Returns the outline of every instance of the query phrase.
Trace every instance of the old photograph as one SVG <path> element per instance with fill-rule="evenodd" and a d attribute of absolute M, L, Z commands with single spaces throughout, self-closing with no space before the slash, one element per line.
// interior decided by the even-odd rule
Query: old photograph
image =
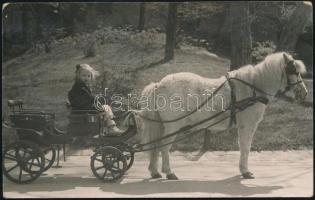
<path fill-rule="evenodd" d="M 312 197 L 314 193 L 313 138 L 313 5 L 311 1 L 212 1 L 144 2 L 11 2 L 2 4 L 2 192 L 3 198 L 141 198 L 262 197 Z"/>

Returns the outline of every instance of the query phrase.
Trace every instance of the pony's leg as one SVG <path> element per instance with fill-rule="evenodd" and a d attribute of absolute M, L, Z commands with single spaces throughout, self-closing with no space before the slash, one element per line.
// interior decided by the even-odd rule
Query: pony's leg
<path fill-rule="evenodd" d="M 251 147 L 253 137 L 260 122 L 262 121 L 266 106 L 263 104 L 258 104 L 257 102 L 257 104 L 253 106 L 248 108 L 244 111 L 242 112 L 237 115 L 237 119 L 239 142 L 240 155 L 239 168 L 241 174 L 242 174 L 243 178 L 249 179 L 254 178 L 253 174 L 249 171 L 248 166 L 248 158 Z"/>
<path fill-rule="evenodd" d="M 239 142 L 240 154 L 239 168 L 240 172 L 244 178 L 254 178 L 253 174 L 248 170 L 248 158 L 250 150 L 253 137 L 257 127 L 257 125 L 253 126 L 254 125 L 239 126 L 238 132 L 239 138 L 238 137 Z"/>
<path fill-rule="evenodd" d="M 151 174 L 151 177 L 154 178 L 160 178 L 162 177 L 160 173 L 158 171 L 158 165 L 159 151 L 155 150 L 151 150 L 149 153 L 150 161 L 149 167 L 148 168 Z"/>
<path fill-rule="evenodd" d="M 162 172 L 166 174 L 167 174 L 167 179 L 172 180 L 178 180 L 178 177 L 173 173 L 172 172 L 170 167 L 169 152 L 169 151 L 171 147 L 171 145 L 166 146 L 168 147 L 163 148 L 162 153 Z"/>

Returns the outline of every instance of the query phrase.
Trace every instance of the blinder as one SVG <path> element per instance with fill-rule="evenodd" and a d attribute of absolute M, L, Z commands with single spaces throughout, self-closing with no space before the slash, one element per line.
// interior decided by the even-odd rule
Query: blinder
<path fill-rule="evenodd" d="M 291 60 L 291 62 L 290 60 L 285 68 L 286 74 L 289 75 L 296 75 L 300 74 L 296 71 L 295 63 L 294 65 L 294 60 Z"/>
<path fill-rule="evenodd" d="M 294 60 L 290 60 L 287 64 L 286 68 L 285 66 L 285 70 L 287 77 L 287 85 L 284 91 L 284 93 L 290 90 L 293 86 L 301 83 L 302 82 L 301 80 L 294 83 L 291 83 L 291 82 L 288 76 L 290 75 L 294 75 L 298 76 L 300 73 L 296 71 L 296 69 L 295 65 Z"/>

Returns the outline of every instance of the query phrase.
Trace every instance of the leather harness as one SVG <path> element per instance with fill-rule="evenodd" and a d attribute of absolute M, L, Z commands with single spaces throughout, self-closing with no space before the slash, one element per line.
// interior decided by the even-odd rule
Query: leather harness
<path fill-rule="evenodd" d="M 231 114 L 230 117 L 229 127 L 231 127 L 237 123 L 236 116 L 236 109 L 243 110 L 249 106 L 247 105 L 251 105 L 257 102 L 257 101 L 266 105 L 269 103 L 269 99 L 265 97 L 256 95 L 256 90 L 257 90 L 263 93 L 267 94 L 267 93 L 244 81 L 240 79 L 234 77 L 230 77 L 228 72 L 226 75 L 226 77 L 227 81 L 231 89 L 231 97 L 230 110 Z M 232 79 L 237 80 L 241 82 L 246 85 L 251 86 L 249 87 L 253 88 L 253 96 L 246 99 L 238 101 L 236 101 L 235 89 L 235 85 L 232 80 Z"/>

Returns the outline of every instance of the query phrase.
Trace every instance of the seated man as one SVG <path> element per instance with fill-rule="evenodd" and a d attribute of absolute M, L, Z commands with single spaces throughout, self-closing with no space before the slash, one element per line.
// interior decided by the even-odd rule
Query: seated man
<path fill-rule="evenodd" d="M 71 105 L 72 109 L 77 110 L 94 110 L 99 111 L 94 104 L 94 100 L 95 96 L 92 94 L 91 89 L 92 82 L 95 78 L 95 76 L 99 73 L 87 64 L 76 65 L 75 82 L 68 94 L 68 98 Z M 103 111 L 100 111 L 105 113 L 105 123 L 109 130 L 109 135 L 119 135 L 124 132 L 117 127 L 115 122 L 113 119 L 114 116 L 109 105 L 103 105 Z"/>

